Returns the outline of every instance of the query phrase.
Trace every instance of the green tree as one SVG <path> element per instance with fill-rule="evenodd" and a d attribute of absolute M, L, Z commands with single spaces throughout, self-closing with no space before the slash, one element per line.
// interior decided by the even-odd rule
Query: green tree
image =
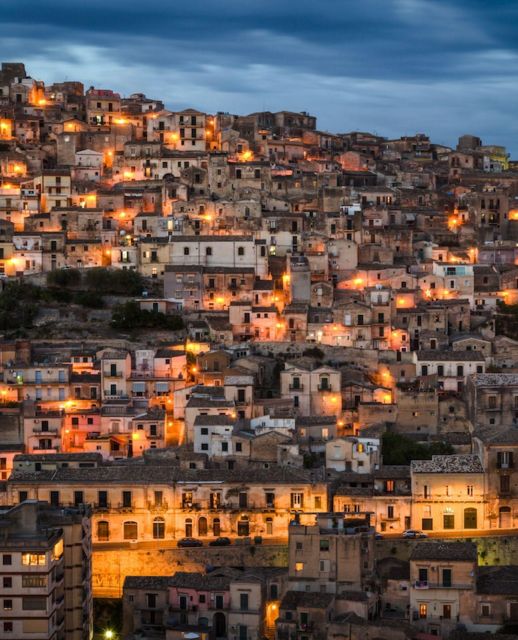
<path fill-rule="evenodd" d="M 53 287 L 76 288 L 80 286 L 82 281 L 81 272 L 77 269 L 54 269 L 47 274 L 47 286 Z"/>
<path fill-rule="evenodd" d="M 407 465 L 413 460 L 420 460 L 431 459 L 433 455 L 450 454 L 454 453 L 453 447 L 449 444 L 444 442 L 434 442 L 429 444 L 419 443 L 401 434 L 390 432 L 385 432 L 382 437 L 382 449 L 383 463 L 387 465 Z"/>

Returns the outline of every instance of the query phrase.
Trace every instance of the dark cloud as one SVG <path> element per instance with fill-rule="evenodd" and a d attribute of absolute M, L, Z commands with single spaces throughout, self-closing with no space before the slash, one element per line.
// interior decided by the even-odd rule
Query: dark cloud
<path fill-rule="evenodd" d="M 418 131 L 427 131 L 436 139 L 452 144 L 456 136 L 469 130 L 494 143 L 507 143 L 512 149 L 517 131 L 513 106 L 518 98 L 517 72 L 518 68 L 518 4 L 513 0 L 305 0 L 156 0 L 151 3 L 114 0 L 72 4 L 69 0 L 2 0 L 1 59 L 24 60 L 32 74 L 48 81 L 67 78 L 118 89 L 124 93 L 140 90 L 165 99 L 171 107 L 193 105 L 203 109 L 243 112 L 269 108 L 309 109 L 319 116 L 320 126 L 339 132 L 360 127 L 393 136 Z"/>

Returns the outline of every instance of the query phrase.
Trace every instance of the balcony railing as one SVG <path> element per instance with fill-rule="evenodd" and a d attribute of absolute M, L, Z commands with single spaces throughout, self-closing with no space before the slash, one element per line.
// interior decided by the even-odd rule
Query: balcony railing
<path fill-rule="evenodd" d="M 302 384 L 296 385 L 290 384 L 289 386 L 289 390 L 292 391 L 303 391 L 304 387 L 304 385 Z"/>

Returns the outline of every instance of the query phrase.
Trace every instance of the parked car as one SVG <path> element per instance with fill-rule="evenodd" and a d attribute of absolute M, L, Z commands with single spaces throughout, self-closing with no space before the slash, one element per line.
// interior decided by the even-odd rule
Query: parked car
<path fill-rule="evenodd" d="M 209 546 L 226 546 L 231 545 L 231 541 L 230 538 L 226 537 L 219 537 L 209 542 Z"/>
<path fill-rule="evenodd" d="M 428 536 L 427 534 L 419 530 L 415 530 L 409 529 L 410 530 L 406 530 L 402 533 L 403 538 L 415 539 L 420 538 L 427 538 Z"/>
<path fill-rule="evenodd" d="M 185 538 L 180 539 L 177 544 L 178 547 L 201 547 L 203 546 L 203 542 L 197 539 L 189 537 L 185 537 Z"/>
<path fill-rule="evenodd" d="M 375 533 L 375 540 L 383 540 L 384 538 L 383 534 L 378 532 L 379 533 Z"/>

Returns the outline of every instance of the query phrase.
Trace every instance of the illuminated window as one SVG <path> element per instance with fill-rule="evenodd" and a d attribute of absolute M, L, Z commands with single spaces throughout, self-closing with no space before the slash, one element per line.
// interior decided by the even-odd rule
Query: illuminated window
<path fill-rule="evenodd" d="M 64 548 L 64 544 L 62 539 L 61 538 L 54 546 L 52 555 L 54 560 L 59 560 L 63 554 Z"/>
<path fill-rule="evenodd" d="M 24 553 L 22 556 L 22 564 L 26 566 L 38 566 L 45 565 L 46 561 L 45 554 L 39 554 Z"/>
<path fill-rule="evenodd" d="M 427 617 L 427 605 L 426 603 L 423 603 L 419 604 L 419 617 L 422 619 L 426 619 Z"/>
<path fill-rule="evenodd" d="M 299 572 L 303 571 L 304 567 L 304 563 L 302 562 L 299 562 L 295 563 L 295 571 Z"/>

